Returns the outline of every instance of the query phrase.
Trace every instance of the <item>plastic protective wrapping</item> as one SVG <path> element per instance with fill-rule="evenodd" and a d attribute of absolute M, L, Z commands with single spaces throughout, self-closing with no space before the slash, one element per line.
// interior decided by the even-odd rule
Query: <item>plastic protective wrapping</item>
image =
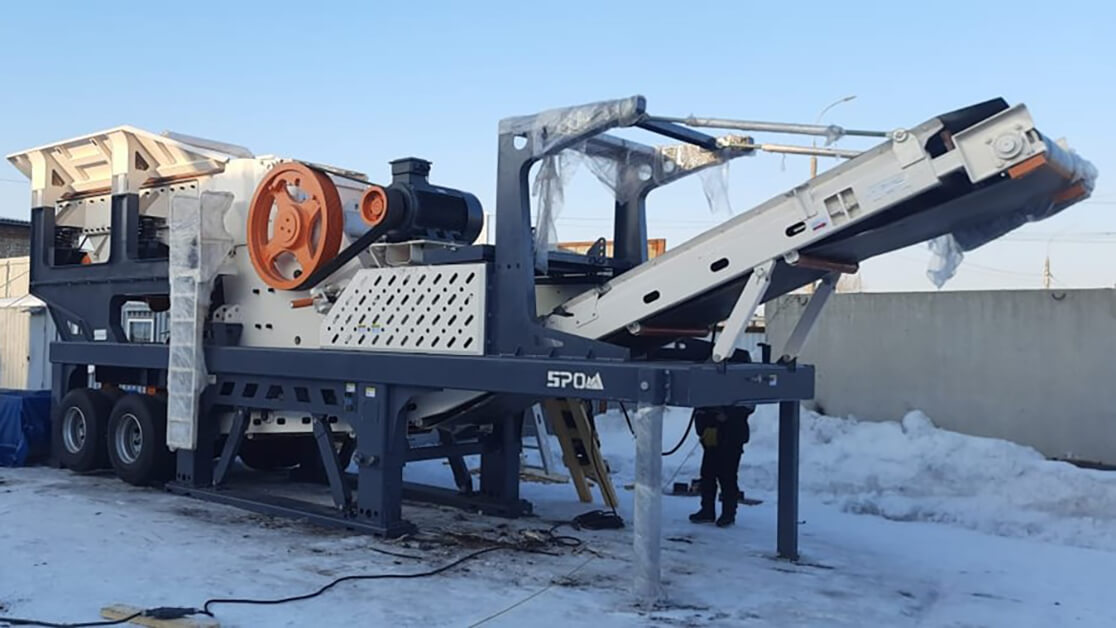
<path fill-rule="evenodd" d="M 928 242 L 931 256 L 926 273 L 931 282 L 940 289 L 949 279 L 953 277 L 964 258 L 964 253 L 953 234 L 947 234 L 933 239 Z"/>
<path fill-rule="evenodd" d="M 719 165 L 702 170 L 699 174 L 705 196 L 710 210 L 713 215 L 724 219 L 731 217 L 733 213 L 729 196 L 729 162 L 725 161 Z"/>
<path fill-rule="evenodd" d="M 1057 201 L 1051 198 L 1038 198 L 1031 201 L 1014 212 L 1000 215 L 991 220 L 962 228 L 929 241 L 931 256 L 926 276 L 940 289 L 956 272 L 964 257 L 964 252 L 971 251 L 1016 229 L 1025 224 L 1045 219 L 1057 214 L 1075 201 Z M 1093 191 L 1098 173 L 1093 164 L 1070 150 L 1065 150 L 1049 140 L 1044 140 L 1046 144 L 1046 158 L 1061 171 L 1067 173 L 1070 186 L 1080 184 L 1086 196 Z"/>
<path fill-rule="evenodd" d="M 535 267 L 541 272 L 546 272 L 548 264 L 548 251 L 555 249 L 558 240 L 555 225 L 561 211 L 564 199 L 564 188 L 577 168 L 578 154 L 567 150 L 560 150 L 564 144 L 596 128 L 604 129 L 613 126 L 627 126 L 636 122 L 643 112 L 643 100 L 639 97 L 598 102 L 585 105 L 547 110 L 535 115 L 508 118 L 501 121 L 499 129 L 501 134 L 511 134 L 526 139 L 534 158 L 542 157 L 539 169 L 532 186 L 532 194 L 535 198 Z"/>
<path fill-rule="evenodd" d="M 638 97 L 598 102 L 579 106 L 553 109 L 534 115 L 509 118 L 500 122 L 501 135 L 511 134 L 526 139 L 533 157 L 542 159 L 531 188 L 535 201 L 535 266 L 540 273 L 547 270 L 548 251 L 555 249 L 558 239 L 555 226 L 563 207 L 564 189 L 581 163 L 586 162 L 595 176 L 613 191 L 615 198 L 629 198 L 632 189 L 653 178 L 673 179 L 675 172 L 688 172 L 725 162 L 720 153 L 689 145 L 674 146 L 652 149 L 651 159 L 638 164 L 632 163 L 630 150 L 647 151 L 645 147 L 610 138 L 619 147 L 609 154 L 608 150 L 590 150 L 587 142 L 578 142 L 577 138 L 587 133 L 616 126 L 632 126 L 644 113 L 644 100 Z M 728 178 L 727 165 L 702 175 L 703 188 L 713 214 L 732 215 L 728 195 Z"/>
<path fill-rule="evenodd" d="M 171 303 L 169 313 L 170 336 L 167 392 L 167 446 L 172 449 L 194 449 L 196 445 L 196 424 L 200 394 L 208 383 L 203 344 L 203 335 L 214 279 L 227 266 L 234 241 L 224 228 L 224 218 L 234 199 L 233 194 L 205 192 L 198 197 L 176 196 L 172 199 L 169 223 L 169 274 Z"/>
<path fill-rule="evenodd" d="M 564 188 L 569 182 L 577 168 L 576 154 L 567 150 L 543 158 L 532 187 L 532 194 L 535 198 L 536 213 L 535 222 L 535 268 L 544 273 L 548 266 L 548 251 L 557 248 L 557 237 L 556 222 L 561 212 L 564 202 Z"/>
<path fill-rule="evenodd" d="M 629 126 L 635 123 L 643 113 L 643 100 L 640 96 L 630 98 L 604 101 L 578 106 L 552 109 L 533 115 L 508 118 L 500 121 L 499 134 L 511 134 L 527 138 L 532 149 L 532 156 L 539 157 L 551 153 L 558 145 L 597 127 L 608 126 Z"/>
<path fill-rule="evenodd" d="M 654 604 L 661 594 L 661 541 L 662 531 L 661 512 L 662 490 L 662 427 L 664 407 L 640 403 L 634 418 L 634 428 L 636 439 L 636 452 L 633 523 L 633 542 L 635 570 L 635 594 L 641 603 Z"/>
<path fill-rule="evenodd" d="M 564 189 L 580 166 L 584 164 L 600 182 L 610 189 L 616 199 L 630 199 L 649 181 L 661 184 L 690 172 L 699 171 L 704 193 L 711 213 L 721 218 L 731 217 L 733 213 L 729 196 L 728 162 L 724 154 L 685 144 L 651 148 L 610 138 L 615 144 L 615 150 L 608 151 L 583 142 L 561 152 L 543 158 L 532 185 L 532 194 L 535 204 L 535 268 L 541 272 L 547 271 L 547 252 L 555 249 L 558 241 L 556 224 L 564 204 Z"/>

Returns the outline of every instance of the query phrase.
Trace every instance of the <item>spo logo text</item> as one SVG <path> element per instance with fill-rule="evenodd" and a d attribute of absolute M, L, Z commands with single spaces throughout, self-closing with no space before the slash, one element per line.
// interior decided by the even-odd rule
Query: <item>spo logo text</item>
<path fill-rule="evenodd" d="M 546 386 L 549 388 L 571 388 L 585 390 L 604 390 L 602 379 L 599 372 L 592 375 L 583 372 L 557 371 L 547 371 L 547 381 Z"/>

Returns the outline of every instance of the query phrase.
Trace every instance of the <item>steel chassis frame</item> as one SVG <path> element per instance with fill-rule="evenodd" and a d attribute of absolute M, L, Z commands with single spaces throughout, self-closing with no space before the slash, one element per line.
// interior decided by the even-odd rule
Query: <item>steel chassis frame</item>
<path fill-rule="evenodd" d="M 595 149 L 628 151 L 628 156 L 652 158 L 638 146 L 600 134 L 616 126 L 635 126 L 706 149 L 715 148 L 716 139 L 676 124 L 646 121 L 644 100 L 636 97 L 626 112 L 600 116 L 540 146 L 540 136 L 504 129 L 500 132 L 496 205 L 498 247 L 466 247 L 444 261 L 485 259 L 491 266 L 486 350 L 483 357 L 241 347 L 233 326 L 210 325 L 205 359 L 212 381 L 202 396 L 197 449 L 177 451 L 177 472 L 168 490 L 271 514 L 292 516 L 392 537 L 414 529 L 402 516 L 402 499 L 412 497 L 513 516 L 529 513 L 531 506 L 518 497 L 522 415 L 518 413 L 475 419 L 475 433 L 455 440 L 444 435 L 438 446 L 415 447 L 409 442 L 403 412 L 416 394 L 443 389 L 479 390 L 531 400 L 570 395 L 654 405 L 699 406 L 778 403 L 780 408 L 778 551 L 782 557 L 797 559 L 797 483 L 799 402 L 813 396 L 813 368 L 793 363 L 752 363 L 633 359 L 626 348 L 549 329 L 537 319 L 528 176 L 533 163 L 591 139 Z M 107 263 L 81 266 L 54 265 L 54 207 L 33 208 L 31 291 L 48 305 L 63 338 L 51 345 L 50 359 L 54 365 L 53 395 L 56 405 L 70 388 L 84 385 L 87 365 L 95 365 L 98 380 L 165 386 L 168 350 L 164 345 L 128 343 L 119 326 L 119 305 L 130 298 L 168 295 L 166 260 L 140 260 L 136 254 L 137 190 L 125 190 L 112 196 L 111 252 Z M 313 425 L 333 501 L 332 507 L 224 486 L 252 409 L 302 411 Z M 644 200 L 652 189 L 697 169 L 629 186 L 615 205 L 618 268 L 644 262 L 646 243 Z M 406 461 L 447 457 L 459 491 L 406 485 L 401 478 Z M 330 422 L 346 420 L 356 430 L 355 474 L 345 473 L 330 445 Z M 556 370 L 600 374 L 604 390 L 559 390 L 547 386 L 547 373 Z M 236 411 L 232 429 L 221 452 L 215 450 L 219 428 L 210 411 L 220 407 Z M 473 490 L 462 457 L 477 454 L 481 457 L 479 489 Z M 533 122 L 544 128 L 555 112 L 543 112 Z M 577 116 L 579 107 L 561 111 Z"/>

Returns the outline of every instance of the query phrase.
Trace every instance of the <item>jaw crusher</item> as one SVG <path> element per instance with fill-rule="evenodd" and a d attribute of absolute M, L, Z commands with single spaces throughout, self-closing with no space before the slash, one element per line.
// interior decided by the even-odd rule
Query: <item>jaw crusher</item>
<path fill-rule="evenodd" d="M 124 126 L 12 154 L 8 159 L 32 181 L 32 292 L 48 305 L 61 337 L 51 345 L 56 458 L 77 471 L 111 465 L 123 479 L 140 485 L 163 480 L 173 492 L 390 536 L 412 530 L 401 510 L 404 496 L 514 517 L 531 511 L 519 495 L 521 428 L 525 411 L 545 399 L 620 400 L 644 409 L 780 403 L 780 554 L 796 553 L 797 404 L 813 395 L 813 367 L 796 363 L 797 352 L 837 278 L 870 257 L 935 238 L 956 250 L 971 250 L 1029 221 L 1043 219 L 1090 195 L 1096 174 L 1089 163 L 1039 131 L 1026 108 L 996 98 L 884 134 L 880 144 L 863 152 L 816 149 L 847 161 L 648 261 L 645 200 L 655 189 L 704 169 L 763 151 L 796 153 L 810 148 L 765 144 L 743 134 L 709 135 L 702 128 L 840 136 L 859 133 L 834 127 L 653 116 L 639 96 L 506 119 L 499 126 L 494 245 L 476 243 L 485 215 L 475 195 L 431 182 L 431 162 L 409 157 L 390 162 L 390 178 L 374 181 L 358 171 L 277 156 L 257 156 L 241 146 Z M 612 255 L 605 255 L 604 238 L 586 255 L 548 249 L 546 208 L 532 224 L 531 169 L 554 191 L 559 157 L 572 155 L 600 163 L 615 195 Z M 737 341 L 760 303 L 820 281 L 801 322 L 774 360 L 737 350 Z M 249 467 L 264 470 L 294 468 L 330 487 L 327 504 L 246 486 L 228 473 L 237 456 Z M 122 325 L 122 307 L 138 301 L 168 317 L 169 337 L 131 343 Z M 411 485 L 402 480 L 407 461 L 447 459 L 455 488 Z M 607 133 L 628 126 L 675 142 L 649 146 Z M 480 455 L 479 483 L 475 484 L 463 459 Z"/>

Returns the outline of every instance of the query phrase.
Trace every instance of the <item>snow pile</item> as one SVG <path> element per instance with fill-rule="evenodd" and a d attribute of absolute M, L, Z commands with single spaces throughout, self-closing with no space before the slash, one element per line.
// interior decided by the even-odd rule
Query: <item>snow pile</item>
<path fill-rule="evenodd" d="M 1081 469 L 1067 463 L 1050 461 L 1031 448 L 996 439 L 969 436 L 937 428 L 923 412 L 911 411 L 899 422 L 867 422 L 826 416 L 804 410 L 802 414 L 800 483 L 802 491 L 850 513 L 876 515 L 892 520 L 947 523 L 1000 536 L 1021 537 L 1068 545 L 1116 551 L 1116 473 Z M 744 490 L 774 493 L 777 487 L 777 408 L 761 407 L 751 419 L 752 437 L 742 460 L 740 478 Z M 602 443 L 611 464 L 621 478 L 629 476 L 631 443 L 621 415 L 618 422 L 610 416 L 602 421 Z M 684 483 L 698 475 L 701 454 L 693 434 L 677 454 L 664 460 L 664 481 L 668 486 L 673 474 Z M 673 446 L 681 436 L 690 411 L 677 408 L 667 415 L 664 449 Z"/>

